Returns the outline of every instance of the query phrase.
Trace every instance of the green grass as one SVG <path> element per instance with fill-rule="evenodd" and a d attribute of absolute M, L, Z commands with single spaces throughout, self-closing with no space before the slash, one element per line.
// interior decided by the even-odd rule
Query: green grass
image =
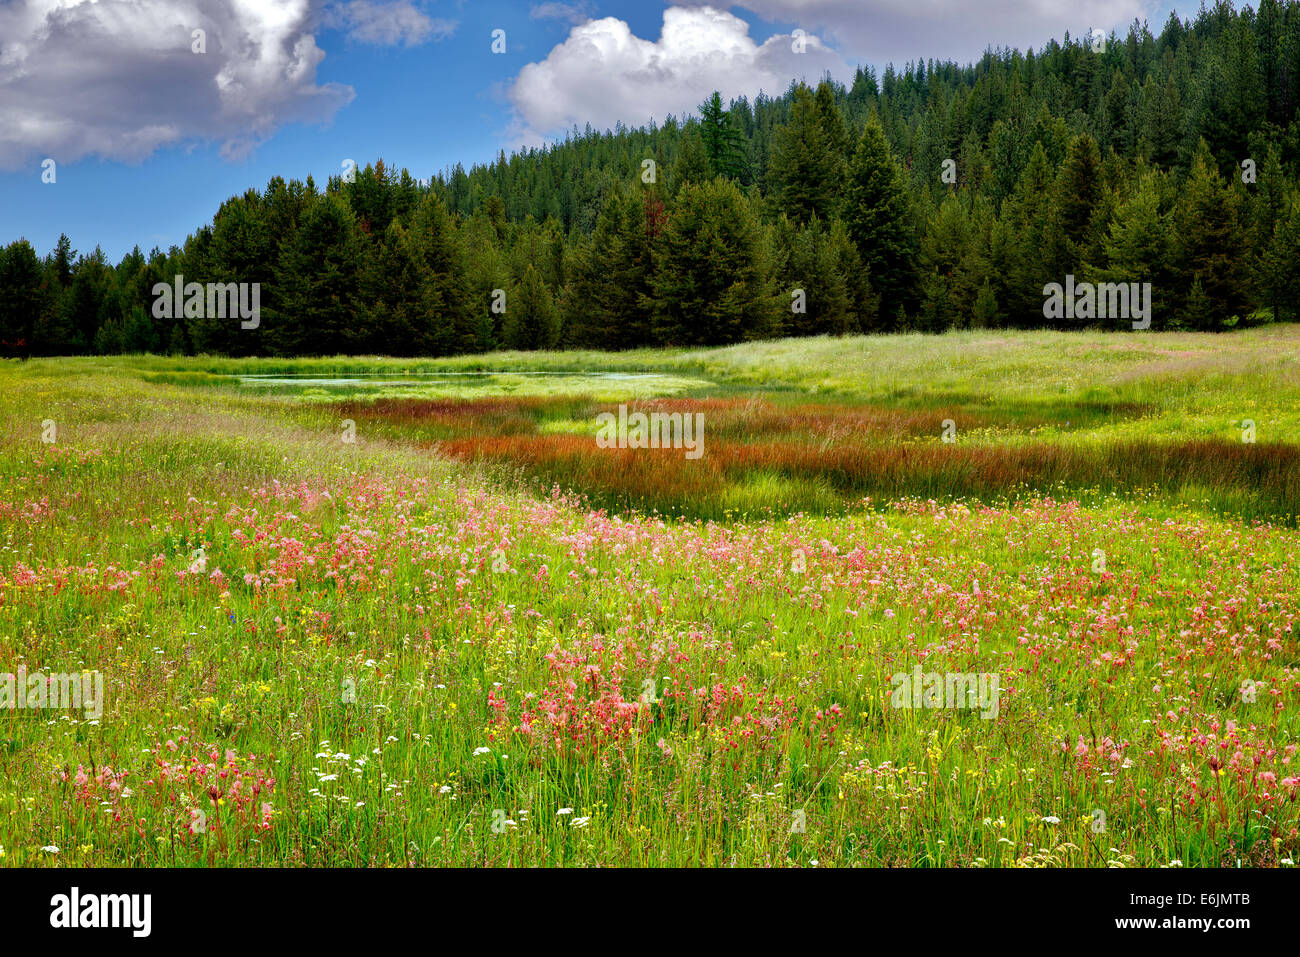
<path fill-rule="evenodd" d="M 19 866 L 470 865 L 1093 866 L 1289 866 L 1298 853 L 1300 535 L 1277 510 L 1288 476 L 1250 470 L 1295 447 L 1297 328 L 1276 326 L 1223 336 L 1008 333 L 763 343 L 722 350 L 489 356 L 425 363 L 389 360 L 58 359 L 0 366 L 0 671 L 101 671 L 108 699 L 97 722 L 70 711 L 0 710 L 0 863 Z M 583 443 L 593 409 L 634 395 L 597 395 L 579 374 L 620 369 L 672 376 L 665 393 L 709 409 L 707 452 L 693 473 L 681 459 L 595 458 Z M 574 378 L 519 376 L 519 392 L 392 394 L 250 390 L 220 376 L 233 373 L 338 375 L 419 370 L 558 371 Z M 923 670 L 999 676 L 999 712 L 893 707 L 892 675 Z M 570 471 L 513 458 L 450 459 L 434 445 L 474 435 L 576 443 Z M 617 483 L 648 482 L 644 513 L 669 503 L 679 474 L 707 493 L 711 517 L 588 512 L 566 488 L 615 507 Z M 961 464 L 976 455 L 1000 465 L 1047 452 L 1079 481 L 1020 487 Z M 853 416 L 861 430 L 829 438 L 864 464 L 840 476 L 818 457 L 825 417 Z M 885 480 L 870 467 L 902 448 L 955 454 Z M 782 469 L 752 463 L 783 442 L 794 450 Z M 945 446 L 931 419 L 956 418 L 958 442 Z M 1259 444 L 1244 450 L 1235 424 L 1255 418 Z M 346 417 L 357 422 L 357 442 L 342 441 Z"/>

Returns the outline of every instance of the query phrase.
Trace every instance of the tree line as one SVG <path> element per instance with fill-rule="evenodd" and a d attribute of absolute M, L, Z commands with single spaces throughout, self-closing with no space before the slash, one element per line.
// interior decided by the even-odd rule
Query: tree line
<path fill-rule="evenodd" d="M 852 84 L 793 84 L 782 96 L 704 100 L 697 116 L 631 129 L 573 131 L 564 141 L 420 181 L 379 161 L 325 184 L 280 179 L 227 201 L 182 247 L 130 253 L 114 266 L 100 250 L 78 255 L 65 235 L 44 259 L 23 239 L 0 249 L 0 351 L 7 355 L 143 352 L 291 355 L 369 352 L 398 355 L 446 355 L 502 348 L 628 348 L 646 345 L 718 345 L 765 337 L 981 327 L 1128 327 L 1115 319 L 1045 317 L 1044 286 L 1073 276 L 1079 282 L 1151 283 L 1151 328 L 1219 330 L 1242 324 L 1295 318 L 1300 298 L 1300 3 L 1262 0 L 1257 10 L 1220 2 L 1186 22 L 1172 15 L 1158 36 L 1136 22 L 1123 37 L 1054 40 L 1040 51 L 989 51 L 977 64 L 913 63 L 903 70 L 859 68 Z M 254 329 L 223 315 L 157 315 L 155 287 L 179 277 L 201 283 L 259 283 L 262 314 Z"/>

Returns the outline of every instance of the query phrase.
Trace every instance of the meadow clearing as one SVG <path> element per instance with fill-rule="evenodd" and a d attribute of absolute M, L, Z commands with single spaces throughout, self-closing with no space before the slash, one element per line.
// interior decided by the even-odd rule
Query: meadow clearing
<path fill-rule="evenodd" d="M 1300 326 L 1278 325 L 1224 335 L 980 332 L 764 342 L 711 350 L 509 353 L 425 361 L 373 359 L 72 358 L 0 363 L 0 673 L 102 673 L 103 711 L 0 709 L 0 864 L 24 866 L 788 865 L 799 866 L 1291 866 L 1300 852 L 1299 656 Z M 620 406 L 704 414 L 704 453 L 596 447 L 596 416 Z M 900 706 L 895 675 L 996 676 L 997 707 Z"/>

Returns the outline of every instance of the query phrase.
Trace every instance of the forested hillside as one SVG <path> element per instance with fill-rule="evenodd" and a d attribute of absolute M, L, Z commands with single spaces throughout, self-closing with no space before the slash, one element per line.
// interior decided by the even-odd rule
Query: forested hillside
<path fill-rule="evenodd" d="M 1220 3 L 1187 22 L 1172 17 L 1157 34 L 1137 23 L 1122 37 L 1052 40 L 1041 51 L 989 51 L 978 64 L 915 63 L 900 71 L 860 69 L 849 88 L 829 81 L 726 103 L 702 90 L 701 115 L 635 129 L 573 131 L 564 142 L 421 180 L 382 161 L 325 184 L 282 180 L 229 200 L 180 248 L 133 253 L 112 265 L 100 251 L 78 254 L 66 236 L 44 259 L 23 239 L 0 250 L 0 351 L 8 355 L 155 351 L 279 355 L 368 352 L 411 356 L 575 346 L 615 349 L 650 344 L 720 344 L 770 336 L 966 327 L 1131 327 L 1127 319 L 1044 319 L 1044 285 L 1067 280 L 1152 284 L 1151 328 L 1209 330 L 1295 317 L 1300 298 L 1300 3 L 1262 0 L 1257 10 Z M 260 283 L 261 314 L 255 328 L 196 309 L 160 316 L 153 287 L 184 282 Z"/>

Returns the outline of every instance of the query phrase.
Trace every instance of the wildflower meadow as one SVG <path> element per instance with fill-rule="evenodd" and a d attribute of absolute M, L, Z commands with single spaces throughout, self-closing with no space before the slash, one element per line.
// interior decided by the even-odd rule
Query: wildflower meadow
<path fill-rule="evenodd" d="M 1278 325 L 1225 335 L 982 332 L 769 342 L 718 349 L 496 354 L 445 360 L 80 358 L 0 363 L 0 825 L 2 866 L 315 866 L 1292 867 L 1300 850 L 1299 462 L 1300 326 Z M 663 432 L 637 436 L 638 412 Z"/>

